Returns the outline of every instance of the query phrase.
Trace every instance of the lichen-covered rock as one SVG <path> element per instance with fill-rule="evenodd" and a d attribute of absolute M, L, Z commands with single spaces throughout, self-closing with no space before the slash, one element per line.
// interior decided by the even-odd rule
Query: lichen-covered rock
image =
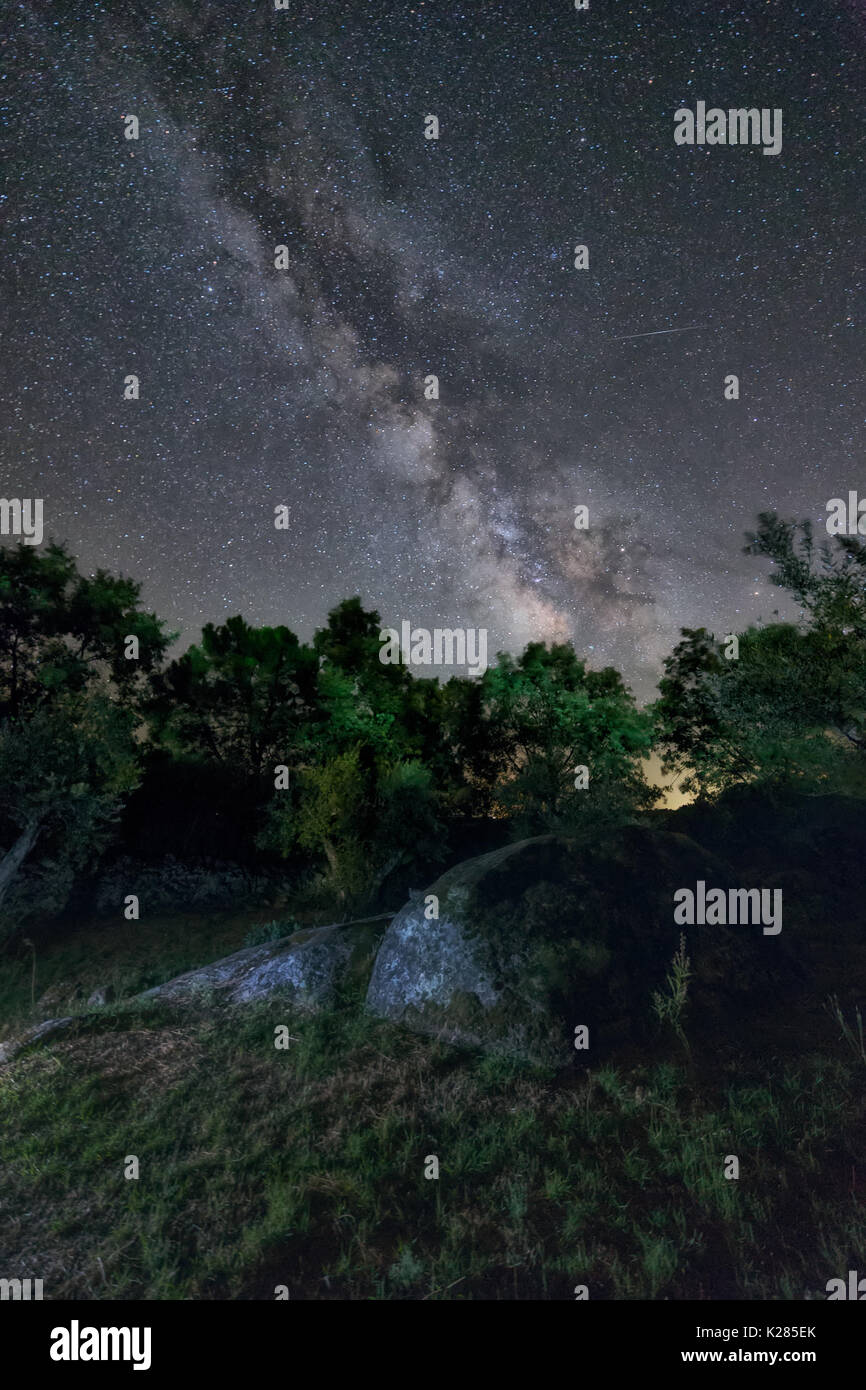
<path fill-rule="evenodd" d="M 206 1000 L 236 1004 L 248 1003 L 278 993 L 289 996 L 302 1007 L 321 1008 L 333 1005 L 341 988 L 364 990 L 375 952 L 384 930 L 384 922 L 370 922 L 303 929 L 282 940 L 244 949 L 201 968 L 187 972 L 138 996 L 170 1004 L 183 1004 Z"/>
<path fill-rule="evenodd" d="M 626 826 L 605 835 L 591 849 L 552 835 L 526 840 L 455 866 L 400 911 L 386 933 L 375 962 L 365 1003 L 370 1012 L 445 1039 L 559 1064 L 588 1056 L 574 1051 L 575 1027 L 588 1026 L 592 1058 L 628 1036 L 640 1035 L 652 1019 L 652 991 L 662 988 L 683 931 L 691 964 L 690 1007 L 701 1009 L 746 998 L 791 974 L 786 947 L 778 937 L 763 937 L 760 926 L 677 926 L 674 921 L 674 892 L 702 880 L 720 889 L 741 886 L 729 866 L 686 837 L 650 827 Z M 433 895 L 439 916 L 428 917 Z"/>

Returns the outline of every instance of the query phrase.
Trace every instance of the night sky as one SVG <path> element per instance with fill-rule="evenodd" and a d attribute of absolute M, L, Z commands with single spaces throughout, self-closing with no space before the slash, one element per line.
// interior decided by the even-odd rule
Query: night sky
<path fill-rule="evenodd" d="M 645 700 L 682 626 L 707 625 L 719 635 L 788 608 L 742 540 L 762 509 L 823 523 L 828 499 L 863 484 L 862 302 L 865 0 L 680 5 L 533 0 L 473 4 L 319 0 L 276 13 L 272 0 L 120 4 L 10 3 L 2 31 L 3 259 L 7 285 L 2 357 L 3 495 L 44 497 L 46 535 L 67 541 L 85 571 L 100 565 L 143 581 L 143 600 L 187 641 L 238 611 L 255 623 L 284 623 L 307 639 L 339 600 L 356 593 L 390 625 L 485 626 L 490 652 L 569 637 L 592 665 L 615 664 Z M 673 113 L 702 99 L 709 106 L 783 109 L 783 149 L 776 158 L 755 147 L 676 147 Z M 123 380 L 139 374 L 141 400 L 123 401 Z M 291 529 L 274 530 L 274 505 L 291 507 Z M 740 401 L 723 399 L 726 374 L 740 376 Z M 439 375 L 441 399 L 424 400 L 426 374 Z M 590 270 L 573 269 L 576 244 L 589 246 Z M 140 118 L 140 140 L 124 139 L 124 115 Z M 576 505 L 590 506 L 589 531 L 574 530 Z M 424 140 L 426 114 L 440 119 L 440 140 Z M 289 270 L 274 269 L 275 245 L 289 246 Z"/>

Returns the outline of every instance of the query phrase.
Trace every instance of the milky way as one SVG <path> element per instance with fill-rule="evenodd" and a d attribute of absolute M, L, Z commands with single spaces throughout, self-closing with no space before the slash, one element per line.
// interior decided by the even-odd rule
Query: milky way
<path fill-rule="evenodd" d="M 204 624 L 237 613 L 309 636 L 335 602 L 355 592 L 389 624 L 487 626 L 490 652 L 568 636 L 593 665 L 616 664 L 645 699 L 681 626 L 707 625 L 720 635 L 785 607 L 761 564 L 740 551 L 760 509 L 823 522 L 827 500 L 864 481 L 855 428 L 863 416 L 860 328 L 864 27 L 862 6 L 600 4 L 578 14 L 565 0 L 501 4 L 295 4 L 286 12 L 260 3 L 17 5 L 5 23 L 2 121 L 6 161 L 4 262 L 12 292 L 3 343 L 4 495 L 44 497 L 47 534 L 67 541 L 85 570 L 102 565 L 142 580 L 144 600 L 189 642 Z M 783 110 L 783 150 L 675 146 L 674 112 L 697 103 Z M 123 400 L 124 377 L 139 375 L 141 399 Z M 291 507 L 290 530 L 274 530 L 275 505 Z M 727 374 L 740 377 L 740 400 L 723 399 Z M 574 530 L 576 505 L 590 507 L 589 530 Z M 138 115 L 139 140 L 124 139 L 125 115 Z M 589 270 L 574 269 L 575 245 L 589 247 Z M 424 139 L 426 115 L 439 117 L 440 139 Z M 437 374 L 441 398 L 425 400 L 424 380 Z M 274 269 L 276 245 L 288 246 L 288 271 Z"/>

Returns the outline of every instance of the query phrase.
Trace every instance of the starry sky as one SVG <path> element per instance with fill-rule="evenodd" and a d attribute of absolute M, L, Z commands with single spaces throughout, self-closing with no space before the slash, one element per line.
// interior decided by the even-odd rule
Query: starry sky
<path fill-rule="evenodd" d="M 84 571 L 103 566 L 143 581 L 143 600 L 189 643 L 206 623 L 242 613 L 253 623 L 285 623 L 307 640 L 338 600 L 356 593 L 390 625 L 487 627 L 489 653 L 567 637 L 594 667 L 612 662 L 646 700 L 682 625 L 727 632 L 792 609 L 741 545 L 761 509 L 824 523 L 826 501 L 862 484 L 862 300 L 865 0 L 712 4 L 591 2 L 581 14 L 566 0 L 448 3 L 443 0 L 301 0 L 278 12 L 271 1 L 71 3 L 32 0 L 7 6 L 2 36 L 3 260 L 7 290 L 2 352 L 3 495 L 44 498 L 46 536 L 67 541 Z M 710 106 L 783 108 L 783 152 L 775 158 L 756 147 L 676 147 L 673 113 L 700 100 Z M 123 400 L 124 377 L 139 375 L 141 400 Z M 740 401 L 723 399 L 726 374 L 740 376 Z M 439 375 L 440 400 L 424 399 L 426 374 Z M 275 505 L 291 508 L 290 529 L 274 529 Z M 139 141 L 124 139 L 124 115 L 139 117 Z M 425 115 L 439 117 L 440 140 L 424 140 Z M 589 246 L 589 270 L 573 268 L 576 244 Z M 574 530 L 576 505 L 589 506 L 589 530 Z M 274 269 L 276 245 L 289 247 L 289 269 Z"/>

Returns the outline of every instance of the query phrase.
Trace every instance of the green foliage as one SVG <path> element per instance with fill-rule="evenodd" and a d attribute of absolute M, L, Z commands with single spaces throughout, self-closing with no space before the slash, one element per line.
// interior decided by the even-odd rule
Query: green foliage
<path fill-rule="evenodd" d="M 866 746 L 866 547 L 858 537 L 838 536 L 816 547 L 810 523 L 783 522 L 773 513 L 760 514 L 758 532 L 747 535 L 746 553 L 767 557 L 774 566 L 770 581 L 788 591 L 804 610 L 801 624 L 776 623 L 739 634 L 739 659 L 726 659 L 721 645 L 705 629 L 687 630 L 666 663 L 658 700 L 653 709 L 663 766 L 682 776 L 681 788 L 708 798 L 741 781 L 792 782 L 829 789 L 854 790 L 863 783 L 862 755 Z"/>
<path fill-rule="evenodd" d="M 95 575 L 81 575 L 64 546 L 50 543 L 40 550 L 28 546 L 0 547 L 0 831 L 5 849 L 0 862 L 0 937 L 10 935 L 32 915 L 52 916 L 65 905 L 76 873 L 99 851 L 129 792 L 137 785 L 139 757 L 134 737 L 153 677 L 171 639 L 160 620 L 139 608 L 140 585 L 98 569 Z M 126 656 L 130 637 L 138 640 L 138 658 Z M 26 861 L 26 888 L 20 875 Z"/>
<path fill-rule="evenodd" d="M 391 1266 L 388 1272 L 390 1281 L 399 1289 L 407 1289 L 418 1282 L 424 1272 L 424 1265 L 413 1253 L 411 1245 L 402 1246 L 399 1257 Z"/>
<path fill-rule="evenodd" d="M 205 625 L 200 644 L 192 646 L 159 677 L 150 710 L 152 737 L 179 754 L 190 753 L 258 776 L 275 765 L 291 763 L 291 754 L 305 743 L 310 719 L 318 718 L 315 654 L 285 627 L 252 628 L 240 617 L 233 617 L 220 627 Z"/>
<path fill-rule="evenodd" d="M 810 629 L 833 636 L 850 635 L 862 642 L 866 637 L 866 544 L 857 536 L 837 535 L 816 547 L 810 521 L 787 522 L 771 512 L 758 515 L 758 531 L 746 535 L 745 553 L 769 558 L 775 567 L 770 577 L 773 584 L 788 591 L 803 608 L 808 618 Z"/>
<path fill-rule="evenodd" d="M 646 782 L 639 762 L 651 747 L 652 727 L 649 718 L 637 710 L 631 694 L 611 667 L 599 672 L 587 671 L 570 646 L 532 643 L 518 660 L 500 653 L 496 666 L 484 673 L 482 697 L 491 765 L 496 768 L 494 795 L 500 806 L 515 821 L 518 834 L 558 831 L 573 834 L 590 818 L 594 825 L 614 822 L 651 803 L 655 795 Z M 589 769 L 589 788 L 575 788 L 575 770 L 579 765 Z"/>
<path fill-rule="evenodd" d="M 842 537 L 817 551 L 809 531 L 766 514 L 748 545 L 775 565 L 774 581 L 792 592 L 805 609 L 805 624 L 777 623 L 740 634 L 739 660 L 729 660 L 707 629 L 687 630 L 666 663 L 657 704 L 641 712 L 615 669 L 589 670 L 570 644 L 530 643 L 520 656 L 502 654 L 480 678 L 420 679 L 379 659 L 381 619 L 355 596 L 338 604 L 307 646 L 285 626 L 254 628 L 240 616 L 204 628 L 201 640 L 160 671 L 168 639 L 156 617 L 140 612 L 138 585 L 102 572 L 83 577 L 62 545 L 0 549 L 0 717 L 24 721 L 45 710 L 74 723 L 71 702 L 99 691 L 147 726 L 137 731 L 148 770 L 147 795 L 136 798 L 132 824 L 160 819 L 153 798 L 175 784 L 183 839 L 214 833 L 224 845 L 242 819 L 244 841 L 326 870 L 326 881 L 341 903 L 372 901 L 390 874 L 441 862 L 451 824 L 474 817 L 506 818 L 515 837 L 551 831 L 588 841 L 654 803 L 642 766 L 655 738 L 665 769 L 676 772 L 684 789 L 712 798 L 735 783 L 758 780 L 866 792 L 866 762 L 861 758 L 866 720 L 866 550 L 857 538 Z M 43 845 L 47 831 L 9 746 L 10 787 L 5 809 L 7 833 L 38 823 Z M 109 795 L 112 775 L 89 763 L 76 783 L 59 771 L 60 805 Z M 61 742 L 57 727 L 19 734 L 20 749 Z M 123 644 L 130 634 L 141 638 L 141 660 L 126 661 Z M 273 787 L 277 766 L 289 769 L 288 789 Z M 121 800 L 135 781 L 119 772 Z M 56 785 L 37 772 L 50 797 Z"/>
<path fill-rule="evenodd" d="M 328 882 L 341 902 L 361 905 L 372 900 L 388 875 L 399 866 L 409 866 L 418 855 L 434 854 L 442 834 L 430 771 L 418 763 L 390 762 L 372 752 L 369 746 L 361 745 L 301 772 L 297 805 L 276 792 L 261 843 L 286 855 L 297 844 L 326 858 Z"/>
<path fill-rule="evenodd" d="M 95 685 L 106 683 L 130 705 L 146 695 L 149 676 L 159 667 L 171 638 L 158 618 L 139 609 L 140 584 L 99 570 L 92 576 L 79 575 L 73 559 L 62 545 L 51 543 L 40 549 L 22 544 L 15 547 L 0 547 L 0 718 L 20 718 L 60 696 L 80 694 Z M 139 639 L 139 659 L 127 659 L 124 649 L 128 635 Z"/>
<path fill-rule="evenodd" d="M 364 610 L 358 596 L 343 601 L 329 612 L 327 626 L 314 635 L 313 649 L 322 663 L 335 667 L 354 677 L 364 675 L 394 672 L 401 678 L 399 668 L 385 667 L 379 660 L 381 620 L 377 612 Z"/>
<path fill-rule="evenodd" d="M 128 794 L 138 783 L 138 752 L 133 736 L 135 716 L 98 693 L 57 698 L 51 706 L 42 705 L 26 718 L 7 718 L 0 726 L 0 817 L 7 828 L 5 854 L 0 861 L 0 902 L 4 903 L 0 931 L 7 935 L 32 915 L 50 916 L 65 904 L 75 874 L 101 850 Z M 39 863 L 38 886 L 23 897 L 15 889 L 20 882 L 19 871 L 38 843 L 44 852 Z"/>
<path fill-rule="evenodd" d="M 857 751 L 862 711 L 866 706 L 866 663 L 858 672 L 857 663 L 866 660 L 866 652 L 845 651 L 824 632 L 802 630 L 790 624 L 776 624 L 763 628 L 751 628 L 739 636 L 739 660 L 725 660 L 722 645 L 703 629 L 684 632 L 683 639 L 665 663 L 666 676 L 660 682 L 661 696 L 653 708 L 663 766 L 681 775 L 681 789 L 712 797 L 731 785 L 755 780 L 799 783 L 842 789 L 850 780 L 851 751 Z"/>
<path fill-rule="evenodd" d="M 719 645 L 706 629 L 683 629 L 682 639 L 664 663 L 665 674 L 659 683 L 660 698 L 653 707 L 658 743 L 665 771 L 675 771 L 682 777 L 681 790 L 703 793 L 725 786 L 730 778 L 751 776 L 752 766 L 742 758 L 738 749 L 730 746 L 719 712 L 717 689 L 725 668 Z"/>

